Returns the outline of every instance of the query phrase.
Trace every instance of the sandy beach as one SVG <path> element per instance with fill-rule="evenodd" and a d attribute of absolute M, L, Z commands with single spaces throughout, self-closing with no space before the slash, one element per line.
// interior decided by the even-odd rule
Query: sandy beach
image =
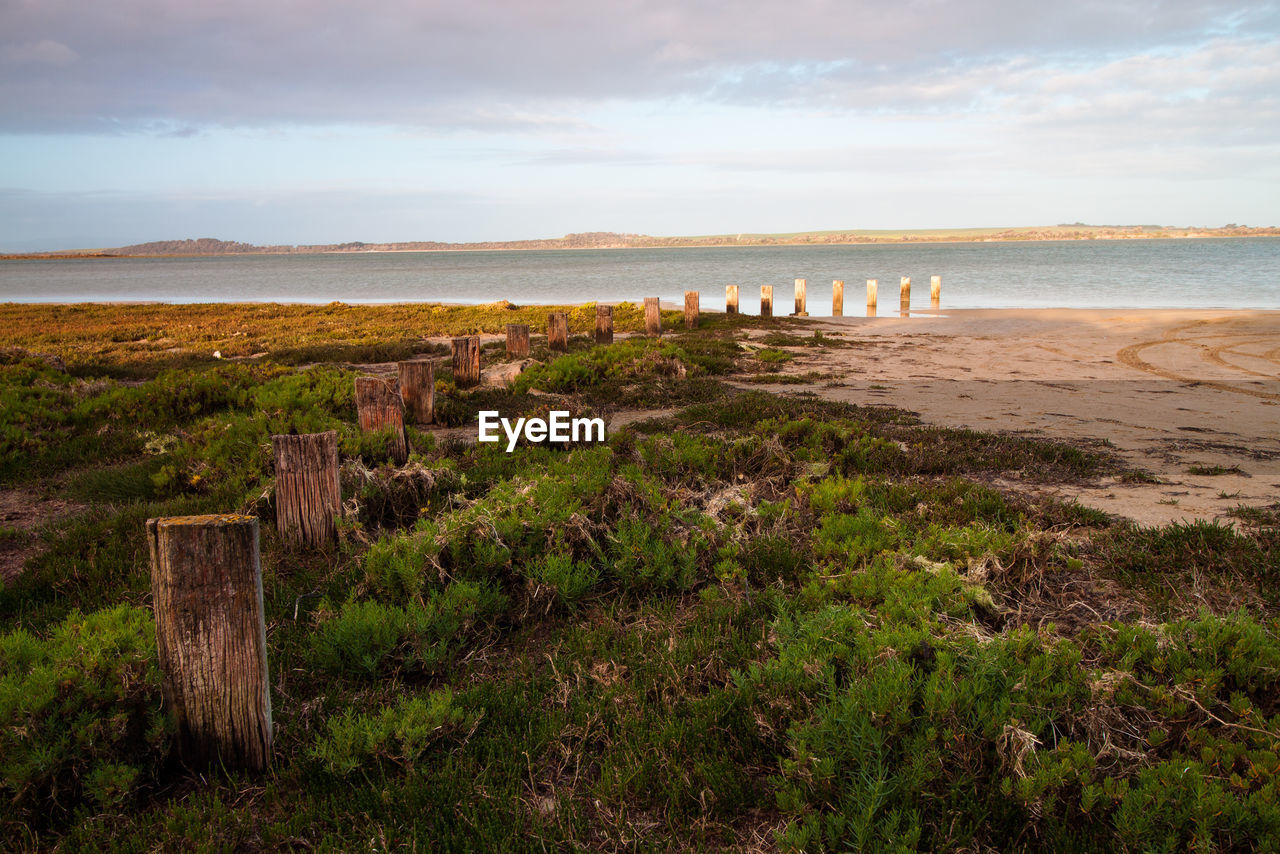
<path fill-rule="evenodd" d="M 1215 519 L 1238 505 L 1267 505 L 1280 500 L 1280 312 L 1154 310 L 963 310 L 885 317 L 822 318 L 804 322 L 805 327 L 835 335 L 850 346 L 831 348 L 795 348 L 784 374 L 829 373 L 810 389 L 823 397 L 856 403 L 893 405 L 913 410 L 930 423 L 1050 437 L 1090 445 L 1108 443 L 1134 467 L 1154 474 L 1161 483 L 1136 483 L 1110 477 L 1100 484 L 1053 487 L 1053 493 L 1152 525 L 1192 518 Z M 1232 469 L 1224 474 L 1190 474 L 1189 469 Z"/>

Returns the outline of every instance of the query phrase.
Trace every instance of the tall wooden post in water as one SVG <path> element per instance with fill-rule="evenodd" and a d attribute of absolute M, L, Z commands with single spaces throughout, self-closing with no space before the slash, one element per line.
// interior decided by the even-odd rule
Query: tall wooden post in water
<path fill-rule="evenodd" d="M 801 278 L 795 278 L 795 299 L 794 304 L 795 308 L 794 312 L 795 316 L 803 317 L 808 315 L 806 308 L 807 296 L 807 279 Z"/>
<path fill-rule="evenodd" d="M 900 282 L 900 309 L 904 311 L 909 309 L 910 305 L 911 281 L 911 277 L 901 277 Z"/>
<path fill-rule="evenodd" d="M 276 525 L 282 540 L 290 546 L 316 548 L 337 541 L 336 519 L 342 512 L 338 468 L 337 432 L 329 431 L 325 433 L 293 435 L 274 435 L 272 441 L 276 478 L 275 493 Z"/>
<path fill-rule="evenodd" d="M 739 285 L 726 285 L 726 314 L 731 315 L 739 314 Z"/>
<path fill-rule="evenodd" d="M 930 294 L 932 303 L 936 305 L 940 302 L 941 282 L 941 275 L 933 275 L 931 278 L 931 289 Z"/>
<path fill-rule="evenodd" d="M 877 307 L 878 283 L 878 279 L 867 279 L 867 317 L 875 316 Z"/>
<path fill-rule="evenodd" d="M 843 316 L 844 284 L 843 280 L 833 280 L 832 312 L 835 317 Z"/>
<path fill-rule="evenodd" d="M 761 298 L 760 317 L 772 317 L 773 285 L 761 285 Z"/>
<path fill-rule="evenodd" d="M 259 526 L 256 517 L 235 515 L 150 518 L 146 524 L 151 562 L 151 580 L 158 656 L 164 702 L 176 724 L 178 756 L 192 767 L 216 763 L 262 771 L 270 763 L 273 735 L 259 548 Z"/>

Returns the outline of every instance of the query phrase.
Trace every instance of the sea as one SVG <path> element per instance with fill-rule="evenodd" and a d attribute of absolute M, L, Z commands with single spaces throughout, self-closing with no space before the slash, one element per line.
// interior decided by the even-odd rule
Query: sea
<path fill-rule="evenodd" d="M 911 307 L 928 308 L 931 276 L 940 276 L 942 308 L 1091 308 L 1280 309 L 1280 237 L 1171 239 L 591 250 L 387 252 L 155 258 L 0 260 L 0 302 L 94 302 L 98 301 L 356 303 L 412 302 L 549 304 L 633 301 L 655 296 L 682 304 L 684 291 L 699 291 L 703 310 L 724 309 L 726 284 L 739 284 L 741 311 L 758 312 L 761 285 L 774 285 L 774 314 L 791 312 L 794 279 L 806 278 L 810 315 L 830 316 L 833 279 L 845 282 L 845 312 L 852 315 L 864 309 L 866 280 L 878 279 L 880 307 L 897 309 L 901 276 L 912 278 Z"/>

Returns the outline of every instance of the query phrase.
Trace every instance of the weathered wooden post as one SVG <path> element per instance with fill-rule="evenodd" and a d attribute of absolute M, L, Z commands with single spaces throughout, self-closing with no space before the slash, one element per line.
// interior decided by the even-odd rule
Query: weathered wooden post
<path fill-rule="evenodd" d="M 406 418 L 413 424 L 431 424 L 434 420 L 434 399 L 435 389 L 434 364 L 427 360 L 412 360 L 399 363 L 399 387 Z"/>
<path fill-rule="evenodd" d="M 257 518 L 238 514 L 151 518 L 146 523 L 151 562 L 151 583 L 163 700 L 175 720 L 179 758 L 193 767 L 216 763 L 254 770 L 264 770 L 271 760 L 273 734 L 259 547 L 259 527 Z"/>
<path fill-rule="evenodd" d="M 795 278 L 795 306 L 794 315 L 800 317 L 808 316 L 806 308 L 807 286 L 807 280 L 803 278 Z"/>
<path fill-rule="evenodd" d="M 874 279 L 867 279 L 867 316 L 872 317 L 876 315 L 878 287 L 878 280 Z"/>
<path fill-rule="evenodd" d="M 661 325 L 660 302 L 658 297 L 646 297 L 644 300 L 645 324 L 646 335 L 651 336 L 661 336 Z"/>
<path fill-rule="evenodd" d="M 832 314 L 837 317 L 843 316 L 843 298 L 844 282 L 841 280 L 833 280 Z"/>
<path fill-rule="evenodd" d="M 527 324 L 506 324 L 506 349 L 508 356 L 522 358 L 529 356 L 530 346 L 530 330 Z"/>
<path fill-rule="evenodd" d="M 684 295 L 684 321 L 686 329 L 694 329 L 698 327 L 700 316 L 700 294 L 696 291 L 686 291 Z"/>
<path fill-rule="evenodd" d="M 460 388 L 478 385 L 481 379 L 480 366 L 480 341 L 478 336 L 465 336 L 452 339 L 452 366 L 455 383 Z"/>
<path fill-rule="evenodd" d="M 568 331 L 567 314 L 563 312 L 553 312 L 548 314 L 548 348 L 554 351 L 568 351 Z"/>
<path fill-rule="evenodd" d="M 905 310 L 909 309 L 910 303 L 911 281 L 911 277 L 901 277 L 900 284 L 900 309 Z"/>
<path fill-rule="evenodd" d="M 930 294 L 932 303 L 936 304 L 940 302 L 941 280 L 941 275 L 933 275 L 931 278 L 931 289 Z"/>
<path fill-rule="evenodd" d="M 735 315 L 739 313 L 739 285 L 726 285 L 726 314 Z"/>
<path fill-rule="evenodd" d="M 597 305 L 595 323 L 595 340 L 598 345 L 611 345 L 614 339 L 613 320 L 613 306 Z"/>
<path fill-rule="evenodd" d="M 277 531 L 285 543 L 295 547 L 317 548 L 333 542 L 338 538 L 335 518 L 342 512 L 338 470 L 337 431 L 323 433 L 294 435 L 273 435 L 272 440 L 276 476 L 275 497 Z"/>
<path fill-rule="evenodd" d="M 393 383 L 374 377 L 358 377 L 355 381 L 355 393 L 360 429 L 367 432 L 391 431 L 391 455 L 394 462 L 401 465 L 407 460 L 408 447 L 404 429 L 403 402 Z"/>
<path fill-rule="evenodd" d="M 761 298 L 760 317 L 772 317 L 773 286 L 769 285 L 761 285 Z"/>

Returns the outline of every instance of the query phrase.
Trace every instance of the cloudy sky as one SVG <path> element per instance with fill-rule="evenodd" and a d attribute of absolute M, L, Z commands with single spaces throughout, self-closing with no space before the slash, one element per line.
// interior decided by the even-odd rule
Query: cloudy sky
<path fill-rule="evenodd" d="M 597 229 L 667 235 L 822 229 L 1032 225 L 1058 222 L 1280 225 L 1280 2 L 1186 0 L 1080 0 L 1057 4 L 1010 0 L 524 0 L 368 0 L 364 4 L 323 0 L 0 0 L 0 250 L 87 247 L 205 236 L 259 243 L 521 239 Z"/>

